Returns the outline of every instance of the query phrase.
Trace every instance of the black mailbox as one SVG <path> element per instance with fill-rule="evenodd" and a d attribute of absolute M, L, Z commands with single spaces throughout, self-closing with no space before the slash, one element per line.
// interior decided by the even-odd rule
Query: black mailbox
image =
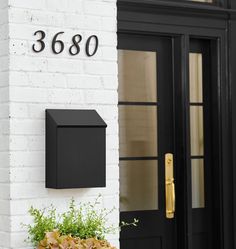
<path fill-rule="evenodd" d="M 106 124 L 95 110 L 59 110 L 47 109 L 46 112 L 46 187 L 59 189 L 68 188 L 80 188 L 101 187 L 105 187 L 106 177 L 105 157 L 106 155 Z"/>

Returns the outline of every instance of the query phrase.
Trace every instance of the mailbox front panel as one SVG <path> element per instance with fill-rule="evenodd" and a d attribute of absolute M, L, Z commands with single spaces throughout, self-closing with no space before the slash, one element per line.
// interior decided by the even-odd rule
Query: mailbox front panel
<path fill-rule="evenodd" d="M 105 128 L 91 127 L 58 127 L 57 130 L 57 188 L 75 188 L 98 187 L 105 187 Z"/>

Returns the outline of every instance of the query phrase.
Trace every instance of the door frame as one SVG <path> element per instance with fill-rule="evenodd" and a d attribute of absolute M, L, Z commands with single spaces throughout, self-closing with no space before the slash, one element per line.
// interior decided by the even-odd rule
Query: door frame
<path fill-rule="evenodd" d="M 119 34 L 133 34 L 172 36 L 173 48 L 182 48 L 180 49 L 174 49 L 175 53 L 173 55 L 174 61 L 175 83 L 181 85 L 181 89 L 176 89 L 176 91 L 185 91 L 188 84 L 189 76 L 188 64 L 189 44 L 190 39 L 195 37 L 210 40 L 212 49 L 211 59 L 214 63 L 211 69 L 217 69 L 217 74 L 212 74 L 212 78 L 217 84 L 217 92 L 213 101 L 217 106 L 213 129 L 216 136 L 214 141 L 217 145 L 214 154 L 216 171 L 214 176 L 215 182 L 215 202 L 214 217 L 218 217 L 215 224 L 218 239 L 217 244 L 219 249 L 236 249 L 236 206 L 236 152 L 236 132 L 236 119 L 236 83 L 236 71 L 233 66 L 236 65 L 236 4 L 235 0 L 223 0 L 214 5 L 194 2 L 159 0 L 118 0 L 117 4 L 118 8 L 118 45 L 119 43 Z M 180 150 L 176 153 L 183 156 L 177 160 L 183 163 L 183 167 L 188 168 L 184 163 L 188 161 L 187 156 L 188 145 L 186 135 L 181 133 L 179 137 Z M 180 243 L 178 248 L 191 249 L 191 238 L 187 235 L 190 231 L 186 220 L 178 230 L 186 235 Z M 180 127 L 186 122 L 185 117 L 180 116 L 179 123 Z M 184 109 L 187 103 L 177 103 Z M 182 198 L 188 198 L 187 188 Z M 187 207 L 184 211 L 186 216 L 190 215 Z"/>

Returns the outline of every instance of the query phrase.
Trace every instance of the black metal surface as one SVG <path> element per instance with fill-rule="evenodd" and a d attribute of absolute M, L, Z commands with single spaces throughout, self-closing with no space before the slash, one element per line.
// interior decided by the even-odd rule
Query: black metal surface
<path fill-rule="evenodd" d="M 81 188 L 102 187 L 106 187 L 106 131 L 106 125 L 105 123 L 95 110 L 46 110 L 46 187 L 59 189 L 68 188 Z"/>

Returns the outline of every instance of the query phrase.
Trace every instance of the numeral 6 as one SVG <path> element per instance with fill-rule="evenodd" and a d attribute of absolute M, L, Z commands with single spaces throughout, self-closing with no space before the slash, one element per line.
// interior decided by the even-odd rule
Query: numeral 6
<path fill-rule="evenodd" d="M 64 48 L 64 44 L 63 41 L 57 39 L 59 35 L 64 34 L 64 32 L 59 32 L 53 37 L 52 44 L 52 49 L 55 54 L 59 54 L 63 52 Z M 59 49 L 57 52 L 56 47 L 57 43 L 59 45 Z"/>

